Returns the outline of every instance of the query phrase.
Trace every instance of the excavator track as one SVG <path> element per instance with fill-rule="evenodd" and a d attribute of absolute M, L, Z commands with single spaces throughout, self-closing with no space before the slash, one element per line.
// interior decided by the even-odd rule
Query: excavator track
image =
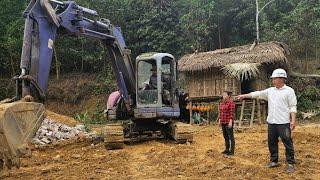
<path fill-rule="evenodd" d="M 124 146 L 124 135 L 123 128 L 122 124 L 108 124 L 110 125 L 106 125 L 103 130 L 104 138 L 104 142 L 105 148 L 109 150 L 116 149 L 122 149 Z"/>
<path fill-rule="evenodd" d="M 193 142 L 193 133 L 192 126 L 190 124 L 186 124 L 181 122 L 174 122 L 170 124 L 171 134 L 171 135 L 176 142 L 179 143 Z"/>

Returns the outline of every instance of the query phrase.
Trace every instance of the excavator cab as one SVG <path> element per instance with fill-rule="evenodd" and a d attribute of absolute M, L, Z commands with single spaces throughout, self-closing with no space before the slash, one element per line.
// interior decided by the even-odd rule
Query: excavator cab
<path fill-rule="evenodd" d="M 136 62 L 136 87 L 137 91 L 136 96 L 136 101 L 137 107 L 135 111 L 135 118 L 171 118 L 178 117 L 180 112 L 178 105 L 177 96 L 175 92 L 176 73 L 176 69 L 177 65 L 176 61 L 172 55 L 167 53 L 146 53 L 137 57 Z"/>
<path fill-rule="evenodd" d="M 176 87 L 177 63 L 173 56 L 167 53 L 144 53 L 136 58 L 135 65 L 135 76 L 136 82 L 135 105 L 133 108 L 133 117 L 130 117 L 130 121 L 125 123 L 111 123 L 105 126 L 103 133 L 105 136 L 104 141 L 106 149 L 116 149 L 123 148 L 124 142 L 126 140 L 151 137 L 167 137 L 171 136 L 178 143 L 193 142 L 193 133 L 191 125 L 179 122 L 180 110 L 178 100 L 178 92 Z M 109 115 L 112 114 L 112 110 Z"/>

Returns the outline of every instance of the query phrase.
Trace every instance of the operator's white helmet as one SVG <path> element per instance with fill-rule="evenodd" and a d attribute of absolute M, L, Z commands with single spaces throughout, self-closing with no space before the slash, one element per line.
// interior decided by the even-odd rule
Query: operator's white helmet
<path fill-rule="evenodd" d="M 274 78 L 278 77 L 283 78 L 287 78 L 287 74 L 285 70 L 280 68 L 279 69 L 275 69 L 272 74 L 270 78 Z"/>

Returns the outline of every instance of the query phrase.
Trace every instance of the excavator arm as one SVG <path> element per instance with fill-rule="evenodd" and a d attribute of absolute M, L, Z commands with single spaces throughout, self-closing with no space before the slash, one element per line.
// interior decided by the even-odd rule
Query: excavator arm
<path fill-rule="evenodd" d="M 26 19 L 25 23 L 24 38 L 21 59 L 21 75 L 15 79 L 21 80 L 21 87 L 15 96 L 19 99 L 24 97 L 30 95 L 40 100 L 44 100 L 47 92 L 48 80 L 52 59 L 54 42 L 58 35 L 57 32 L 64 32 L 73 35 L 80 35 L 101 41 L 107 47 L 111 60 L 111 64 L 115 74 L 121 92 L 127 99 L 131 95 L 135 95 L 135 80 L 134 71 L 130 57 L 130 52 L 127 48 L 120 29 L 112 25 L 108 19 L 102 19 L 98 20 L 98 14 L 96 11 L 79 6 L 73 1 L 61 2 L 54 0 L 32 0 L 24 13 Z M 93 19 L 88 18 L 93 16 Z"/>
<path fill-rule="evenodd" d="M 131 97 L 135 97 L 136 90 L 135 85 L 135 75 L 130 56 L 130 50 L 127 49 L 123 36 L 119 28 L 112 25 L 108 19 L 98 19 L 100 15 L 95 11 L 78 5 L 73 1 L 62 2 L 55 0 L 31 0 L 23 14 L 25 20 L 25 24 L 20 69 L 21 67 L 21 75 L 14 77 L 16 84 L 16 94 L 14 98 L 5 102 L 0 102 L 0 170 L 5 165 L 10 168 L 12 166 L 20 167 L 20 163 L 19 158 L 24 155 L 29 154 L 27 143 L 30 138 L 35 134 L 45 117 L 45 110 L 41 102 L 44 102 L 47 94 L 48 81 L 52 58 L 55 39 L 62 33 L 66 33 L 72 35 L 82 35 L 102 42 L 108 50 L 111 58 L 110 60 L 119 88 L 127 109 L 131 111 L 132 103 Z"/>

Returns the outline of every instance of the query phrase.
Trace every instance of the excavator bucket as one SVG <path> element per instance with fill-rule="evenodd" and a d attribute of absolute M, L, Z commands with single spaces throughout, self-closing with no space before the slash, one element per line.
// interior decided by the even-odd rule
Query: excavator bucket
<path fill-rule="evenodd" d="M 42 122 L 46 115 L 44 105 L 39 103 L 29 102 L 19 102 L 5 103 L 0 104 L 0 170 L 2 170 L 4 166 L 7 166 L 9 170 L 13 166 L 20 167 L 20 157 L 25 156 L 31 155 L 31 151 L 28 147 L 28 142 L 35 134 L 41 125 Z"/>

